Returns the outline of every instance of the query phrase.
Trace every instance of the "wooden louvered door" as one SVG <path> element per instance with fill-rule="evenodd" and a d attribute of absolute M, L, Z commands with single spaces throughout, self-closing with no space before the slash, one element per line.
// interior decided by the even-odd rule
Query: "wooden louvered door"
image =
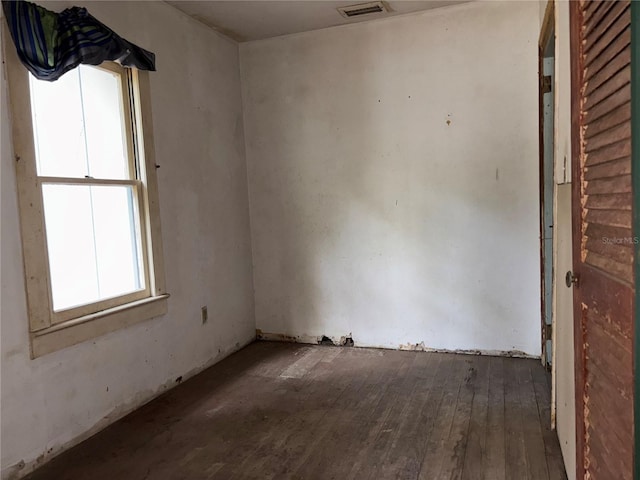
<path fill-rule="evenodd" d="M 632 478 L 633 462 L 633 309 L 635 292 L 633 270 L 634 237 L 632 231 L 631 142 L 630 1 L 571 1 L 572 102 L 572 152 L 574 273 L 577 278 L 574 293 L 576 372 L 577 479 L 619 480 Z"/>

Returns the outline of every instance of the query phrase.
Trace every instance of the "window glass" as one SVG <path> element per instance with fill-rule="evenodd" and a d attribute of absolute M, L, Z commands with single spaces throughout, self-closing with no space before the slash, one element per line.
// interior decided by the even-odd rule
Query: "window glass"
<path fill-rule="evenodd" d="M 130 178 L 128 170 L 127 153 L 123 120 L 121 82 L 120 75 L 101 69 L 81 66 L 80 71 L 89 164 L 89 175 L 95 178 L 111 178 L 115 179 Z"/>
<path fill-rule="evenodd" d="M 132 186 L 99 186 L 43 184 L 44 209 L 54 312 L 144 289 L 145 283 L 139 232 L 140 228 L 135 206 L 135 198 Z"/>
<path fill-rule="evenodd" d="M 81 66 L 64 75 L 55 82 L 39 81 L 30 74 L 30 85 L 33 123 L 36 148 L 37 171 L 39 176 L 84 177 L 119 179 L 130 179 L 123 111 L 120 75 L 109 70 L 86 66 Z"/>
<path fill-rule="evenodd" d="M 79 74 L 75 71 L 71 71 L 54 82 L 39 81 L 29 74 L 37 169 L 39 176 L 83 177 L 88 174 L 83 121 L 83 117 L 79 83 Z"/>

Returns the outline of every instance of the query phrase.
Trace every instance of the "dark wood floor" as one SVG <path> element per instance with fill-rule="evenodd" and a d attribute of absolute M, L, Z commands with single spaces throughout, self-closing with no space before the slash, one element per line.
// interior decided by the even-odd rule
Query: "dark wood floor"
<path fill-rule="evenodd" d="M 550 387 L 547 375 L 537 360 L 271 343 L 255 343 L 162 396 L 36 471 L 29 479 L 125 480 L 232 479 L 504 479 L 523 480 L 566 479 L 556 433 L 550 430 Z"/>

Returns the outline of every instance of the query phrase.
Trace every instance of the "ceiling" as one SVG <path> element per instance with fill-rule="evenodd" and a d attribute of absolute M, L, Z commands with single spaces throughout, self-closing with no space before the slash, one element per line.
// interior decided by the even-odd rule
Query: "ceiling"
<path fill-rule="evenodd" d="M 240 42 L 256 40 L 350 23 L 356 23 L 378 18 L 421 11 L 465 2 L 465 0 L 425 0 L 391 1 L 385 2 L 391 11 L 390 13 L 369 15 L 349 19 L 342 17 L 337 8 L 366 2 L 371 0 L 336 1 L 294 0 L 283 1 L 265 0 L 252 1 L 244 0 L 210 1 L 172 0 L 168 3 L 218 31 Z"/>

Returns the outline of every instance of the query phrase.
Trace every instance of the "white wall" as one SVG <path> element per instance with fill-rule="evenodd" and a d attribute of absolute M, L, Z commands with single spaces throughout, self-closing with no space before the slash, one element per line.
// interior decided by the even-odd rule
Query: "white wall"
<path fill-rule="evenodd" d="M 15 180 L 4 70 L 1 76 L 2 107 L 1 112 L 1 226 L 2 230 L 1 369 L 2 477 L 18 477 L 67 446 L 113 421 L 175 383 L 177 376 L 188 377 L 252 340 L 255 334 L 246 174 L 237 45 L 161 2 L 90 3 L 90 12 L 126 38 L 157 53 L 157 72 L 151 74 L 151 91 L 159 180 L 160 204 L 168 291 L 171 295 L 167 315 L 31 361 L 30 357 Z M 200 308 L 207 304 L 210 320 L 202 326 Z M 48 3 L 47 7 L 56 11 L 72 4 Z"/>
<path fill-rule="evenodd" d="M 556 191 L 554 217 L 554 300 L 553 309 L 554 327 L 556 427 L 569 480 L 575 479 L 576 471 L 575 391 L 574 357 L 573 290 L 566 287 L 564 279 L 565 273 L 572 269 L 571 194 L 571 115 L 570 51 L 569 32 L 569 2 L 565 0 L 555 0 L 555 27 L 556 31 L 555 46 L 555 117 L 554 154 Z"/>
<path fill-rule="evenodd" d="M 356 345 L 398 348 L 423 343 L 426 348 L 516 351 L 540 355 L 537 45 L 540 19 L 538 2 L 476 2 L 413 15 L 247 43 L 240 46 L 251 214 L 257 328 L 269 333 L 290 335 L 312 341 L 321 334 L 336 338 L 352 333 Z"/>

